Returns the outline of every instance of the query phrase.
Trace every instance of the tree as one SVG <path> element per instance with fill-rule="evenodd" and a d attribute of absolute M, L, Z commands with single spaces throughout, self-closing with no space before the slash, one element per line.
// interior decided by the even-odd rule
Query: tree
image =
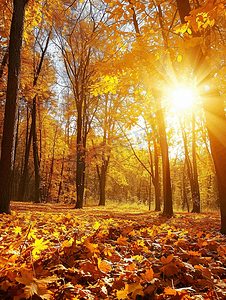
<path fill-rule="evenodd" d="M 67 32 L 63 32 L 61 28 L 57 33 L 59 44 L 63 59 L 67 77 L 69 81 L 70 88 L 76 104 L 77 119 L 76 122 L 76 131 L 77 135 L 76 140 L 77 143 L 76 148 L 76 183 L 77 197 L 76 208 L 83 208 L 83 200 L 85 181 L 85 162 L 87 137 L 92 119 L 92 103 L 95 107 L 96 100 L 95 102 L 96 97 L 92 97 L 89 92 L 89 87 L 94 74 L 95 48 L 91 46 L 94 40 L 98 37 L 98 26 L 93 22 L 88 23 L 85 16 L 78 15 L 74 17 L 74 23 L 71 21 L 72 15 L 69 15 L 67 20 L 65 19 L 67 26 L 64 27 Z M 75 13 L 75 8 L 71 8 Z"/>
<path fill-rule="evenodd" d="M 162 109 L 161 98 L 162 96 L 160 91 L 153 89 L 153 95 L 155 99 L 156 107 L 156 114 L 158 123 L 160 140 L 161 153 L 162 159 L 163 181 L 163 194 L 164 200 L 163 215 L 171 217 L 173 214 L 172 195 L 172 191 L 170 173 L 170 167 L 169 158 L 168 147 L 164 117 Z"/>
<path fill-rule="evenodd" d="M 15 119 L 17 108 L 17 99 L 19 80 L 21 57 L 21 49 L 22 45 L 23 29 L 25 8 L 29 0 L 14 0 L 13 5 L 13 12 L 11 28 L 10 32 L 9 51 L 9 63 L 8 70 L 7 89 L 6 98 L 5 113 L 3 133 L 1 152 L 0 169 L 0 213 L 10 213 L 10 200 L 9 196 L 10 190 L 10 179 L 12 163 L 12 157 L 13 143 L 14 133 Z"/>
<path fill-rule="evenodd" d="M 226 120 L 224 108 L 224 104 L 223 100 L 220 95 L 219 90 L 215 87 L 211 87 L 211 78 L 209 74 L 203 79 L 200 78 L 203 69 L 210 70 L 210 66 L 208 64 L 200 46 L 190 47 L 190 52 L 196 56 L 196 62 L 195 67 L 193 63 L 194 73 L 198 78 L 199 88 L 203 101 L 203 106 L 205 114 L 206 120 L 206 124 L 208 131 L 210 143 L 211 151 L 215 167 L 218 184 L 218 188 L 220 201 L 221 219 L 221 233 L 226 234 L 226 180 L 225 182 L 226 174 Z M 189 0 L 184 1 L 180 0 L 177 0 L 177 3 L 180 16 L 181 22 L 185 24 L 186 23 L 186 19 L 191 11 Z M 205 85 L 209 85 L 209 87 L 205 92 Z M 194 60 L 194 55 L 192 59 Z"/>

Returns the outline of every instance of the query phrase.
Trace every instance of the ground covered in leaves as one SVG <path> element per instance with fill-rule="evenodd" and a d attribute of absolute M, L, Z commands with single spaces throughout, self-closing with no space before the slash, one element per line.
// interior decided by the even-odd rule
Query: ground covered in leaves
<path fill-rule="evenodd" d="M 226 237 L 219 233 L 220 219 L 218 214 L 177 214 L 171 219 L 162 218 L 159 213 L 145 211 L 131 210 L 127 211 L 114 208 L 87 207 L 82 210 L 75 210 L 71 207 L 62 205 L 20 203 L 16 202 L 12 204 L 12 215 L 0 215 L 0 299 L 12 299 L 16 300 L 25 299 L 88 299 L 92 300 L 103 299 L 131 299 L 135 300 L 156 299 L 172 299 L 176 300 L 185 299 L 226 299 Z"/>

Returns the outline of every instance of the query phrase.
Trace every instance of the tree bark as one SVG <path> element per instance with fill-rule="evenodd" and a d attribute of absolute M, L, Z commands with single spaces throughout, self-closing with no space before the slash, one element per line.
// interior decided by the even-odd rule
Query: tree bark
<path fill-rule="evenodd" d="M 64 164 L 64 153 L 63 151 L 63 156 L 61 168 L 60 177 L 60 181 L 59 188 L 58 192 L 57 203 L 59 203 L 59 199 L 61 194 L 63 183 L 63 178 Z"/>
<path fill-rule="evenodd" d="M 32 132 L 33 140 L 33 156 L 34 160 L 35 176 L 35 197 L 34 201 L 35 203 L 39 203 L 41 202 L 40 183 L 40 162 L 38 154 L 37 136 L 36 127 L 36 97 L 37 99 L 36 95 L 33 100 L 32 116 L 33 128 L 33 134 Z"/>
<path fill-rule="evenodd" d="M 12 172 L 11 179 L 12 177 L 11 186 L 10 197 L 14 197 L 16 193 L 17 187 L 17 183 L 15 179 L 14 181 L 15 172 L 16 158 L 18 142 L 19 129 L 20 115 L 19 109 L 18 108 L 17 117 L 16 134 L 15 138 L 14 149 L 14 156 L 13 161 Z"/>
<path fill-rule="evenodd" d="M 24 201 L 24 197 L 25 191 L 26 182 L 28 174 L 28 166 L 29 156 L 31 145 L 32 135 L 34 128 L 33 130 L 34 125 L 33 118 L 32 118 L 30 131 L 28 139 L 26 137 L 27 143 L 26 141 L 25 157 L 24 162 L 23 171 L 21 175 L 18 192 L 18 200 L 20 201 Z M 27 130 L 28 128 L 28 122 L 27 124 Z M 27 131 L 27 136 L 28 134 L 28 129 Z"/>
<path fill-rule="evenodd" d="M 75 208 L 78 209 L 84 208 L 83 207 L 84 185 L 85 181 L 85 154 L 83 146 L 82 131 L 82 122 L 83 124 L 82 115 L 82 104 L 78 102 L 77 107 L 77 114 L 78 112 L 77 119 L 77 147 L 76 168 L 76 182 L 77 200 Z"/>
<path fill-rule="evenodd" d="M 3 130 L 3 134 L 1 151 L 0 170 L 0 213 L 10 213 L 10 179 L 12 164 L 12 152 L 14 135 L 15 119 L 17 107 L 17 100 L 19 80 L 20 69 L 21 61 L 21 52 L 23 31 L 24 17 L 25 7 L 29 0 L 14 0 L 13 5 L 13 13 L 11 27 L 10 31 L 9 54 L 8 78 L 7 81 L 7 90 L 6 97 L 5 114 Z"/>
<path fill-rule="evenodd" d="M 220 96 L 218 89 L 214 89 L 207 92 L 203 97 L 203 104 L 206 118 L 206 122 L 210 143 L 211 151 L 215 167 L 217 179 L 218 191 L 220 204 L 221 218 L 221 233 L 226 234 L 226 179 L 225 181 L 226 175 L 226 121 L 223 100 Z"/>
<path fill-rule="evenodd" d="M 155 99 L 156 107 L 156 114 L 159 128 L 160 142 L 161 151 L 162 157 L 163 179 L 163 193 L 164 201 L 163 216 L 171 217 L 173 215 L 172 194 L 171 182 L 170 173 L 170 168 L 168 150 L 168 146 L 165 126 L 164 119 L 161 102 L 161 93 L 158 91 L 153 89 L 153 95 Z"/>
<path fill-rule="evenodd" d="M 161 195 L 160 184 L 159 167 L 159 158 L 157 146 L 155 139 L 154 141 L 154 153 L 155 169 L 155 173 L 153 183 L 155 191 L 155 211 L 161 211 L 161 206 L 160 199 Z"/>
<path fill-rule="evenodd" d="M 182 133 L 183 143 L 184 141 L 185 157 L 185 163 L 187 167 L 187 171 L 190 184 L 191 192 L 192 196 L 193 208 L 192 212 L 200 213 L 200 197 L 198 179 L 197 167 L 196 158 L 196 148 L 195 127 L 195 122 L 194 113 L 192 116 L 192 148 L 193 164 L 193 168 L 189 157 L 187 140 L 187 136 L 185 130 L 185 125 L 183 126 L 180 118 L 179 117 L 179 121 Z"/>
<path fill-rule="evenodd" d="M 52 185 L 53 169 L 54 169 L 55 153 L 56 138 L 57 134 L 57 129 L 58 129 L 56 125 L 56 127 L 54 136 L 53 149 L 51 163 L 51 165 L 49 175 L 49 180 L 47 189 L 47 193 L 46 200 L 49 201 L 49 196 Z"/>
<path fill-rule="evenodd" d="M 99 206 L 105 206 L 106 202 L 106 197 L 105 193 L 106 181 L 107 170 L 110 157 L 108 155 L 108 159 L 103 159 L 102 164 L 100 170 L 97 164 L 97 169 L 99 184 L 100 195 Z"/>
<path fill-rule="evenodd" d="M 192 115 L 192 148 L 193 166 L 193 170 L 194 188 L 194 194 L 192 195 L 193 203 L 193 207 L 192 212 L 195 213 L 200 213 L 200 195 L 198 179 L 197 165 L 196 156 L 196 142 L 195 123 L 195 115 L 193 110 Z"/>

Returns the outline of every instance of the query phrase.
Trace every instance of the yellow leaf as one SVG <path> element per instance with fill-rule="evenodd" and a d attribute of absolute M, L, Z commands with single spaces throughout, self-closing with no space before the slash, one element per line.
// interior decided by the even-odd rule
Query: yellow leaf
<path fill-rule="evenodd" d="M 48 241 L 45 241 L 44 243 L 43 238 L 39 239 L 36 239 L 35 242 L 36 243 L 34 243 L 30 246 L 34 246 L 34 249 L 32 250 L 32 254 L 35 258 L 39 257 L 36 255 L 39 254 L 41 250 L 44 250 L 48 248 L 48 244 L 47 246 Z"/>
<path fill-rule="evenodd" d="M 98 230 L 101 225 L 100 223 L 96 221 L 93 227 L 95 229 L 93 230 Z"/>
<path fill-rule="evenodd" d="M 16 226 L 13 231 L 14 231 L 15 235 L 19 235 L 17 234 L 21 235 L 22 232 L 21 229 L 22 231 L 21 227 L 17 226 Z"/>
<path fill-rule="evenodd" d="M 177 56 L 177 60 L 179 63 L 182 59 L 182 56 L 180 55 Z"/>
<path fill-rule="evenodd" d="M 121 291 L 117 291 L 117 298 L 119 299 L 123 299 L 127 298 L 127 295 L 131 293 L 132 293 L 132 299 L 134 299 L 135 300 L 137 295 L 144 296 L 143 288 L 142 287 L 139 281 L 139 280 L 135 282 L 130 284 L 125 283 L 125 289 Z"/>
<path fill-rule="evenodd" d="M 190 34 L 191 36 L 192 32 L 190 28 L 189 27 L 187 30 L 188 34 Z"/>
<path fill-rule="evenodd" d="M 71 247 L 72 243 L 71 245 L 70 241 L 66 240 L 64 240 L 62 244 L 63 249 L 65 247 Z"/>

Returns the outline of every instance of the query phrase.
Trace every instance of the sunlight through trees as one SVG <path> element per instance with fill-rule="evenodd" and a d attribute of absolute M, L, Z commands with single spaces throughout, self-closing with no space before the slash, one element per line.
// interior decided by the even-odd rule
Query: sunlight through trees
<path fill-rule="evenodd" d="M 225 72 L 225 5 L 220 1 L 142 1 L 68 1 L 64 0 L 43 2 L 34 0 L 20 1 L 1 1 L 0 58 L 0 135 L 1 139 L 0 186 L 0 213 L 10 213 L 10 200 L 74 204 L 74 208 L 82 208 L 87 205 L 106 205 L 110 202 L 143 204 L 149 210 L 163 211 L 164 216 L 172 216 L 174 211 L 181 210 L 200 212 L 221 209 L 221 232 L 226 234 L 226 163 Z"/>

